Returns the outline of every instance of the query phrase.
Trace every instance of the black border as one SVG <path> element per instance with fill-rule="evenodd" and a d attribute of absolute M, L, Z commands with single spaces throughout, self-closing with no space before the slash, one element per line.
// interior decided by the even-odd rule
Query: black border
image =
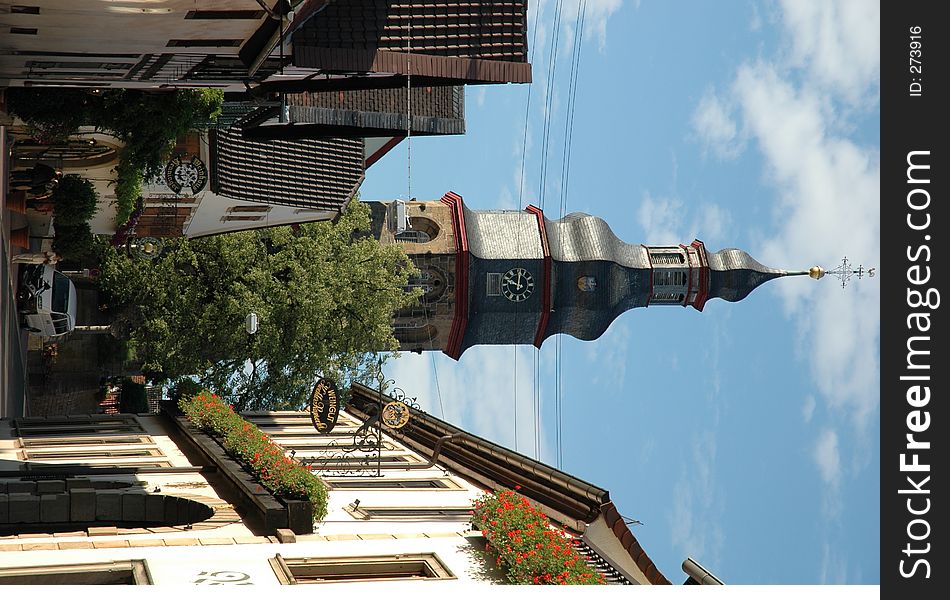
<path fill-rule="evenodd" d="M 948 23 L 938 17 L 939 2 L 883 2 L 881 26 L 881 270 L 881 583 L 882 597 L 919 598 L 938 597 L 938 582 L 945 573 L 941 560 L 941 496 L 933 489 L 944 479 L 936 456 L 942 449 L 938 432 L 946 429 L 941 404 L 950 386 L 946 374 L 946 332 L 942 322 L 945 309 L 910 308 L 907 290 L 950 292 L 946 286 L 945 237 L 950 238 L 950 229 L 945 220 L 947 155 L 943 138 L 950 129 L 944 125 L 950 105 L 946 89 Z M 929 374 L 930 401 L 918 410 L 929 412 L 929 428 L 915 435 L 917 440 L 931 442 L 931 450 L 918 451 L 920 462 L 931 465 L 928 473 L 900 472 L 901 453 L 907 454 L 908 416 L 916 409 L 907 402 L 908 388 L 916 383 L 900 380 L 904 374 Z M 920 517 L 929 523 L 929 537 L 915 542 L 908 537 L 907 528 L 912 519 L 918 518 L 908 512 L 907 498 L 914 498 L 914 507 L 921 511 L 930 498 L 929 511 Z M 930 155 L 920 155 L 914 160 L 931 164 L 929 184 L 908 184 L 908 152 L 929 151 Z M 917 363 L 928 362 L 931 370 L 907 370 L 909 336 L 930 336 L 930 341 L 914 341 L 916 350 L 929 350 L 932 354 L 914 357 Z M 911 73 L 910 36 L 910 27 L 921 26 L 921 73 Z M 924 187 L 931 197 L 930 205 L 923 211 L 910 210 L 906 201 L 910 191 Z M 932 477 L 923 487 L 929 494 L 903 495 L 900 490 L 909 488 L 908 474 L 919 480 L 928 475 Z M 913 266 L 930 267 L 930 281 L 920 285 L 908 282 Z M 908 315 L 915 312 L 930 312 L 930 331 L 918 332 L 919 320 L 908 325 Z M 916 232 L 908 226 L 908 215 L 923 224 L 925 211 L 931 218 L 930 228 Z M 904 554 L 908 542 L 921 549 L 930 543 L 929 552 L 911 555 Z M 910 85 L 916 77 L 922 85 L 920 96 L 910 96 Z M 914 571 L 914 561 L 921 557 L 929 563 L 929 571 L 921 565 Z M 928 529 L 921 523 L 914 525 L 914 535 L 922 535 Z M 905 571 L 915 573 L 908 579 L 900 574 L 902 559 Z M 916 192 L 914 200 L 921 201 L 926 196 Z M 925 244 L 930 250 L 929 263 L 926 251 L 919 250 Z M 950 303 L 950 295 L 940 300 Z"/>

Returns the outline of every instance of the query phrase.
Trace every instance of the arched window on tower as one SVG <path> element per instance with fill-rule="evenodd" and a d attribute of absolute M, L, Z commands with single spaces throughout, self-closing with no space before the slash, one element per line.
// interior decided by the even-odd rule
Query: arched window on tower
<path fill-rule="evenodd" d="M 395 235 L 395 240 L 402 243 L 421 244 L 427 243 L 437 238 L 440 231 L 439 225 L 433 220 L 426 217 L 410 217 L 409 229 L 401 233 Z"/>
<path fill-rule="evenodd" d="M 395 235 L 395 239 L 399 242 L 421 244 L 431 241 L 429 234 L 423 231 L 408 230 Z"/>

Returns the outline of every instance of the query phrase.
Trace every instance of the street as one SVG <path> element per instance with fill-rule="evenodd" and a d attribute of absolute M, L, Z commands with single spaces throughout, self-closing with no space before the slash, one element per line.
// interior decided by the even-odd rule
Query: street
<path fill-rule="evenodd" d="M 0 338 L 0 417 L 16 417 L 24 414 L 26 388 L 25 381 L 26 349 L 27 335 L 20 329 L 15 298 L 15 278 L 18 270 L 16 265 L 11 265 L 9 242 L 11 226 L 11 214 L 6 208 L 6 202 L 9 161 L 7 141 L 7 128 L 0 125 L 0 208 L 0 278 Z"/>

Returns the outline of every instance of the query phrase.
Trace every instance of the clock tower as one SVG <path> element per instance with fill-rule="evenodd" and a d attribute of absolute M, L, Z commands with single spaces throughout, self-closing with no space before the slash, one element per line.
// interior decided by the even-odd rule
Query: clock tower
<path fill-rule="evenodd" d="M 440 350 L 457 360 L 468 347 L 483 344 L 532 344 L 538 347 L 549 337 L 561 332 L 586 341 L 598 338 L 620 314 L 632 308 L 660 305 L 690 306 L 701 311 L 709 299 L 719 298 L 732 302 L 741 300 L 759 285 L 779 277 L 797 275 L 822 276 L 825 271 L 815 266 L 811 271 L 786 271 L 765 267 L 741 250 L 731 248 L 709 253 L 699 239 L 687 245 L 653 246 L 626 244 L 617 238 L 603 219 L 577 212 L 555 221 L 546 219 L 540 209 L 530 205 L 523 211 L 469 211 L 458 194 L 448 192 L 439 202 L 371 203 L 374 235 L 384 244 L 400 244 L 420 272 L 408 284 L 424 291 L 419 303 L 394 315 L 394 333 L 404 351 Z"/>

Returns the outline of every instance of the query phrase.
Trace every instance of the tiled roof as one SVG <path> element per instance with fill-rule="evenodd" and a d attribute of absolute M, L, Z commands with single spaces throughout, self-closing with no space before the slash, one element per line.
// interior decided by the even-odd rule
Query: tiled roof
<path fill-rule="evenodd" d="M 362 130 L 364 135 L 405 134 L 407 122 L 406 88 L 302 93 L 288 95 L 291 122 L 319 125 L 328 132 L 339 131 L 341 136 L 350 129 L 354 134 Z M 460 86 L 437 86 L 412 89 L 412 135 L 434 134 L 438 135 L 465 133 L 464 112 L 464 89 Z"/>
<path fill-rule="evenodd" d="M 247 201 L 338 211 L 345 205 L 355 192 L 362 179 L 364 171 L 364 144 L 362 139 L 345 139 L 337 138 L 290 141 L 257 141 L 242 137 L 239 130 L 233 129 L 211 131 L 212 160 L 211 165 L 212 187 L 217 194 Z"/>
<path fill-rule="evenodd" d="M 630 530 L 612 501 L 601 506 L 601 512 L 608 527 L 612 529 L 614 534 L 643 573 L 652 584 L 670 584 L 671 582 L 660 572 L 641 546 L 639 542 Z"/>
<path fill-rule="evenodd" d="M 523 0 L 502 1 L 484 0 L 352 0 L 331 3 L 293 34 L 294 65 L 339 72 L 350 71 L 405 74 L 407 66 L 407 46 L 411 46 L 411 74 L 459 81 L 530 82 L 530 67 L 527 63 L 527 2 Z"/>
<path fill-rule="evenodd" d="M 405 87 L 393 89 L 374 89 L 325 92 L 293 93 L 287 95 L 287 103 L 293 107 L 307 107 L 383 113 L 400 113 L 405 114 L 407 107 Z M 411 95 L 413 115 L 446 118 L 464 118 L 464 92 L 461 86 L 433 86 L 435 87 L 414 88 Z"/>

